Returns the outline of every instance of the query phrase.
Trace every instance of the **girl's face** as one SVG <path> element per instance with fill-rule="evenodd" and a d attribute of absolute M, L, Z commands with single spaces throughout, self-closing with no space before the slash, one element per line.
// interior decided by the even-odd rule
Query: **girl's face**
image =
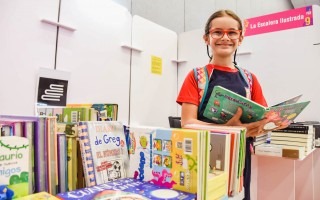
<path fill-rule="evenodd" d="M 213 52 L 213 58 L 217 59 L 218 58 L 231 57 L 237 48 L 241 43 L 243 38 L 240 31 L 239 30 L 239 24 L 236 20 L 229 16 L 222 16 L 224 17 L 219 17 L 212 20 L 211 23 L 210 33 L 209 34 L 204 36 L 204 41 L 205 39 L 206 44 L 210 46 Z"/>

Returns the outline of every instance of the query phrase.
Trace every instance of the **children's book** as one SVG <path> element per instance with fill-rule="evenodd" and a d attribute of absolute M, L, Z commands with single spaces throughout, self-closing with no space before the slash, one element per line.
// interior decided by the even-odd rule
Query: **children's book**
<path fill-rule="evenodd" d="M 114 200 L 123 199 L 146 200 L 162 200 L 166 199 L 175 200 L 191 200 L 196 198 L 196 194 L 192 194 L 155 185 L 149 182 L 141 181 L 136 179 L 130 178 L 121 179 L 91 187 L 80 189 L 74 191 L 63 193 L 57 194 L 57 198 L 64 200 L 91 200 L 95 199 Z"/>
<path fill-rule="evenodd" d="M 178 129 L 171 129 L 144 127 L 130 127 L 129 141 L 130 165 L 129 176 L 142 181 L 148 181 L 156 185 L 162 186 L 173 189 L 197 194 L 197 199 L 204 199 L 203 195 L 204 193 L 206 182 L 206 173 L 203 173 L 210 167 L 204 163 L 208 163 L 208 153 L 204 150 L 209 148 L 208 136 L 208 131 Z"/>
<path fill-rule="evenodd" d="M 222 160 L 220 159 L 216 160 L 213 154 L 219 154 L 219 149 L 218 151 L 214 150 L 210 151 L 209 157 L 209 161 L 210 167 L 209 177 L 207 177 L 208 186 L 207 197 L 209 196 L 216 195 L 216 191 L 212 191 L 212 183 L 215 178 L 212 173 L 213 172 L 218 170 L 222 171 L 223 170 L 228 172 L 228 196 L 238 196 L 243 189 L 243 175 L 245 160 L 245 148 L 246 128 L 242 127 L 232 126 L 220 126 L 206 125 L 192 124 L 188 124 L 185 128 L 191 129 L 210 130 L 210 144 L 213 145 L 218 141 L 212 142 L 217 139 L 214 136 L 218 134 L 222 136 L 222 134 L 229 134 L 230 138 L 227 139 L 229 144 L 229 149 L 224 149 L 224 151 L 228 151 L 230 155 L 226 155 L 226 152 L 224 152 L 225 158 L 224 165 L 226 166 L 222 169 Z M 216 147 L 220 146 L 216 144 Z M 220 149 L 220 153 L 222 152 Z"/>
<path fill-rule="evenodd" d="M 47 129 L 47 119 L 52 117 L 38 116 L 40 117 L 30 116 L 8 115 L 0 115 L 1 120 L 7 119 L 11 119 L 22 120 L 28 122 L 28 123 L 33 122 L 34 124 L 31 123 L 33 127 L 30 127 L 31 130 L 26 131 L 25 136 L 31 141 L 30 145 L 32 149 L 29 151 L 35 152 L 31 154 L 32 157 L 30 165 L 34 167 L 34 174 L 29 176 L 33 178 L 34 187 L 34 192 L 47 191 L 47 185 L 46 187 L 47 177 L 47 160 L 45 148 L 46 147 Z M 31 187 L 30 190 L 31 191 L 33 190 Z"/>
<path fill-rule="evenodd" d="M 299 95 L 297 96 L 282 102 L 275 105 L 273 105 L 273 107 L 277 106 L 284 105 L 292 104 L 298 102 L 298 101 L 302 96 L 303 95 Z"/>
<path fill-rule="evenodd" d="M 69 191 L 77 189 L 76 185 L 77 183 L 77 174 L 78 170 L 77 159 L 77 146 L 78 128 L 77 130 L 78 125 L 75 123 L 57 123 L 57 133 L 59 134 L 63 133 L 66 137 L 67 153 L 67 179 L 68 189 Z"/>
<path fill-rule="evenodd" d="M 128 153 L 124 131 L 124 127 L 122 123 L 115 121 L 89 121 L 85 122 L 79 122 L 79 130 L 78 134 L 79 138 L 81 152 L 86 183 L 87 186 L 92 186 L 127 177 L 128 172 L 129 168 L 129 160 Z"/>
<path fill-rule="evenodd" d="M 96 103 L 92 104 L 67 104 L 67 108 L 89 108 L 90 110 L 90 120 L 88 121 L 115 121 L 117 120 L 118 110 L 118 104 L 106 103 Z"/>
<path fill-rule="evenodd" d="M 4 137 L 0 137 L 0 190 L 0 199 L 9 199 L 21 197 L 25 196 L 29 194 L 29 179 L 31 172 L 31 168 L 29 164 L 30 160 L 29 141 L 27 138 L 20 137 L 14 136 L 6 136 Z"/>
<path fill-rule="evenodd" d="M 274 123 L 272 128 L 286 126 L 292 122 L 304 109 L 311 101 L 302 102 L 298 103 L 286 103 L 287 101 L 283 102 L 278 105 L 269 107 L 265 107 L 255 102 L 229 90 L 220 86 L 216 86 L 213 90 L 210 97 L 207 105 L 204 112 L 204 116 L 212 120 L 217 123 L 221 124 L 225 123 L 230 119 L 231 119 L 236 112 L 238 107 L 242 107 L 243 113 L 240 120 L 244 123 L 248 123 L 258 121 L 262 119 L 267 118 L 271 119 Z M 287 102 L 293 102 L 297 100 L 299 96 L 292 99 L 291 99 Z"/>
<path fill-rule="evenodd" d="M 147 127 L 129 127 L 128 143 L 128 149 L 130 160 L 130 168 L 129 172 L 128 177 L 134 177 L 134 178 L 142 181 L 148 179 L 148 175 L 151 179 L 153 162 L 152 158 L 153 142 L 153 138 L 157 128 Z"/>
<path fill-rule="evenodd" d="M 63 122 L 68 123 L 75 123 L 81 121 L 89 121 L 89 112 L 90 112 L 89 108 L 81 107 L 77 108 L 63 108 L 63 111 L 62 116 Z"/>

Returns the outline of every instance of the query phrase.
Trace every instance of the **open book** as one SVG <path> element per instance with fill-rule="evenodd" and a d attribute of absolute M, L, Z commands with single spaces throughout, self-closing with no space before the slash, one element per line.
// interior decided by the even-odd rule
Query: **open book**
<path fill-rule="evenodd" d="M 285 126 L 293 122 L 293 121 L 311 101 L 296 103 L 301 96 L 301 95 L 288 100 L 271 107 L 265 107 L 253 101 L 220 86 L 214 87 L 203 115 L 217 123 L 226 123 L 236 112 L 238 107 L 242 107 L 243 113 L 240 119 L 243 123 L 248 123 L 258 121 L 264 118 L 272 119 L 276 127 L 281 126 Z"/>

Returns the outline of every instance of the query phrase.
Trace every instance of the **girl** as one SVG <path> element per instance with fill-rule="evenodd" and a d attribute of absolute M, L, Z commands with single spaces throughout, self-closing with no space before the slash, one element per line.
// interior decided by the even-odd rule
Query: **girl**
<path fill-rule="evenodd" d="M 219 85 L 251 99 L 256 102 L 262 105 L 267 106 L 261 87 L 255 75 L 251 73 L 252 81 L 252 85 L 248 85 L 236 66 L 235 57 L 237 48 L 243 40 L 243 30 L 240 18 L 233 12 L 229 10 L 220 10 L 211 15 L 208 20 L 205 27 L 205 33 L 203 38 L 207 46 L 208 54 L 210 58 L 210 63 L 206 65 L 206 69 L 209 76 L 209 83 L 207 92 L 205 96 L 203 96 L 204 100 L 200 110 L 199 107 L 201 98 L 199 94 L 198 83 L 195 77 L 193 70 L 189 72 L 181 88 L 177 101 L 182 107 L 181 116 L 181 123 L 182 127 L 188 124 L 212 124 L 213 121 L 204 117 L 203 113 L 214 86 Z M 242 124 L 240 120 L 242 110 L 239 108 L 237 112 L 225 125 L 232 126 L 242 126 L 247 128 L 246 155 L 244 177 L 245 199 L 250 200 L 251 159 L 250 147 L 252 144 L 253 137 L 266 132 L 263 128 L 269 121 L 266 119 L 256 122 L 246 124 Z M 209 55 L 208 47 L 211 47 L 212 56 Z M 234 62 L 232 59 L 234 54 Z"/>

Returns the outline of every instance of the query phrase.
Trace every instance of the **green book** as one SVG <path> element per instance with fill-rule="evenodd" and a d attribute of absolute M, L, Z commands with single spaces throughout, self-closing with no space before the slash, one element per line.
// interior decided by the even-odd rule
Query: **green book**
<path fill-rule="evenodd" d="M 209 119 L 213 120 L 216 123 L 223 124 L 233 117 L 236 112 L 238 107 L 242 107 L 243 113 L 240 119 L 242 123 L 248 123 L 258 121 L 265 118 L 270 118 L 278 126 L 284 123 L 292 123 L 295 118 L 299 115 L 310 102 L 311 101 L 301 102 L 296 102 L 301 96 L 301 95 L 278 104 L 274 106 L 269 107 L 265 107 L 255 102 L 229 90 L 220 86 L 214 87 L 203 115 Z"/>
<path fill-rule="evenodd" d="M 0 199 L 12 199 L 21 197 L 29 195 L 29 184 L 32 172 L 30 164 L 29 138 L 14 136 L 5 136 L 0 138 L 0 188 L 1 190 Z"/>
<path fill-rule="evenodd" d="M 88 121 L 89 119 L 89 108 L 83 107 L 65 107 L 67 108 L 63 108 L 62 119 L 63 117 L 63 122 L 68 123 L 75 123 L 81 121 Z"/>

